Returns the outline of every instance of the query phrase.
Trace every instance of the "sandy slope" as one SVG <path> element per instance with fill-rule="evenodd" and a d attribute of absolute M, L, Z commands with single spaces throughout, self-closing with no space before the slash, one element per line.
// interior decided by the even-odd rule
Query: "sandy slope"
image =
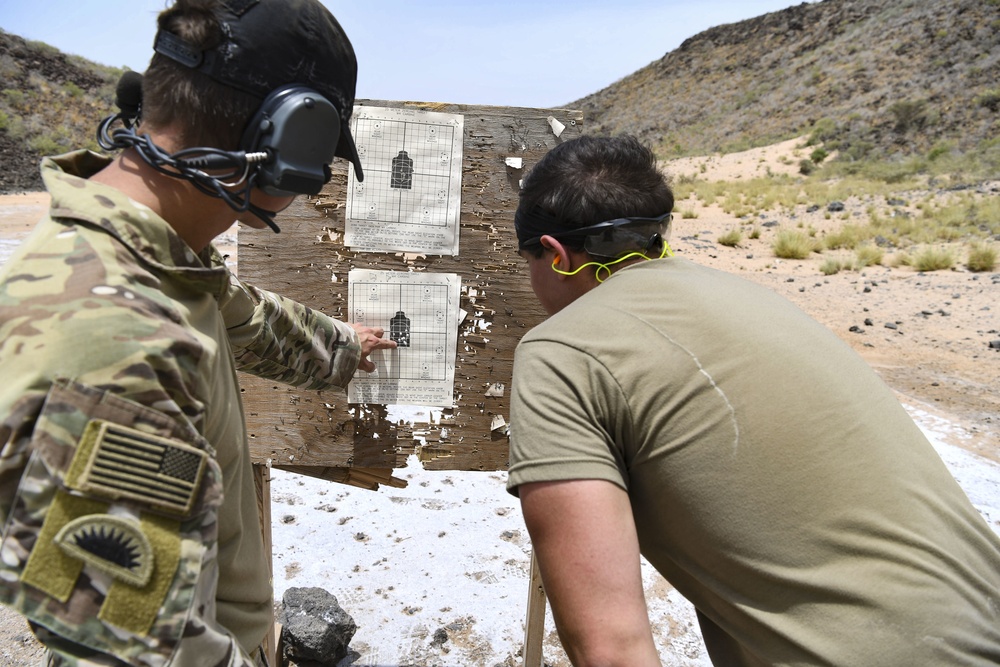
<path fill-rule="evenodd" d="M 287 587 L 319 585 L 334 592 L 361 624 L 348 665 L 516 665 L 526 591 L 526 555 L 531 552 L 516 504 L 502 492 L 503 473 L 432 474 L 408 467 L 409 488 L 370 493 L 275 473 L 275 584 L 278 598 Z M 989 342 L 1000 338 L 1000 276 L 961 270 L 921 274 L 910 269 L 877 267 L 823 277 L 818 256 L 802 261 L 778 261 L 769 248 L 774 232 L 781 227 L 811 226 L 823 230 L 841 221 L 819 212 L 769 213 L 756 221 L 742 221 L 692 200 L 678 203 L 697 217 L 674 218 L 673 250 L 700 263 L 741 275 L 783 294 L 843 338 L 875 368 L 910 410 L 926 423 L 945 425 L 934 432 L 949 449 L 953 470 L 982 471 L 991 480 L 1000 480 L 1000 416 L 1000 351 L 990 349 Z M 806 151 L 797 140 L 739 154 L 678 160 L 665 166 L 670 175 L 732 181 L 775 173 L 794 173 Z M 688 608 L 662 580 L 646 572 L 650 606 L 660 640 L 667 645 L 665 665 L 708 665 Z M 0 252 L 24 237 L 45 208 L 46 194 L 0 196 Z M 0 665 L 28 665 L 40 655 L 21 620 L 0 608 Z M 715 242 L 724 231 L 768 222 L 760 238 L 730 249 Z M 984 491 L 976 487 L 974 502 L 986 512 L 995 511 L 998 481 Z M 566 665 L 549 621 L 545 661 L 552 665 Z M 861 217 L 871 202 L 853 198 L 845 201 L 848 218 Z M 430 532 L 437 537 L 431 548 L 419 540 Z M 235 255 L 232 237 L 226 237 L 227 251 Z M 1000 531 L 1000 515 L 990 519 Z"/>

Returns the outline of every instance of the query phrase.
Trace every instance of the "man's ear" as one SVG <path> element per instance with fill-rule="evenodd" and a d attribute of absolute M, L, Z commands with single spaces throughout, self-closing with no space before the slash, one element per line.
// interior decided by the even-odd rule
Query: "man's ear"
<path fill-rule="evenodd" d="M 571 270 L 571 259 L 568 252 L 561 242 L 549 235 L 543 235 L 540 239 L 540 243 L 544 248 L 553 252 L 554 254 L 552 267 L 561 271 L 567 271 Z"/>

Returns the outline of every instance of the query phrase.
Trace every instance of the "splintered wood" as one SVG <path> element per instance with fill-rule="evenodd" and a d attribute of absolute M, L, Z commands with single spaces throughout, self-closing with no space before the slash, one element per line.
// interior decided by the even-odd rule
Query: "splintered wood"
<path fill-rule="evenodd" d="M 384 405 L 346 403 L 346 394 L 332 391 L 304 391 L 240 374 L 254 461 L 362 486 L 398 483 L 384 471 L 402 467 L 408 455 L 416 453 L 426 468 L 444 470 L 505 470 L 508 465 L 509 390 L 514 350 L 521 336 L 545 317 L 530 288 L 525 262 L 518 256 L 513 224 L 520 180 L 552 146 L 580 135 L 583 114 L 575 111 L 377 101 L 358 101 L 366 106 L 423 109 L 464 115 L 464 128 L 459 255 L 455 256 L 356 252 L 344 246 L 347 174 L 345 161 L 338 160 L 331 181 L 316 198 L 299 197 L 279 218 L 281 234 L 242 227 L 239 232 L 239 274 L 244 280 L 349 322 L 347 271 L 356 268 L 390 271 L 423 271 L 460 274 L 462 282 L 460 307 L 468 314 L 459 326 L 453 402 L 434 423 L 391 424 Z"/>

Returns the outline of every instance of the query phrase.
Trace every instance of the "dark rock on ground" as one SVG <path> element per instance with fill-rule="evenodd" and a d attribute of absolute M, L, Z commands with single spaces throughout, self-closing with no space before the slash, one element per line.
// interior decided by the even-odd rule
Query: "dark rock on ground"
<path fill-rule="evenodd" d="M 302 667 L 335 667 L 347 654 L 348 646 L 358 627 L 353 619 L 339 604 L 335 596 L 319 587 L 289 588 L 285 592 L 279 618 L 282 625 L 281 636 L 282 654 L 285 659 Z"/>

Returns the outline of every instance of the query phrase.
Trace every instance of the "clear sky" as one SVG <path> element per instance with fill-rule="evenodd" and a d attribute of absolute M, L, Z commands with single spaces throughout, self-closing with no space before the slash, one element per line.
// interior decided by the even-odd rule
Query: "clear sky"
<path fill-rule="evenodd" d="M 677 48 L 685 39 L 713 26 L 750 18 L 798 4 L 801 0 L 419 0 L 322 0 L 345 28 L 359 59 L 358 99 L 426 101 L 507 106 L 560 107 L 604 88 Z M 144 71 L 151 55 L 156 14 L 166 6 L 166 0 L 0 0 L 0 26 L 4 31 L 47 44 L 98 63 Z"/>

